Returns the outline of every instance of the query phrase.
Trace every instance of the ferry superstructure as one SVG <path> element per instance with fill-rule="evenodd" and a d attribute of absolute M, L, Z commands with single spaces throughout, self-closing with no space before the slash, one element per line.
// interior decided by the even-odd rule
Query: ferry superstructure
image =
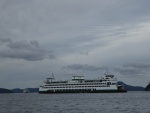
<path fill-rule="evenodd" d="M 117 79 L 112 75 L 105 74 L 105 76 L 98 79 L 91 79 L 89 80 L 84 78 L 84 76 L 72 76 L 72 79 L 70 80 L 57 81 L 54 77 L 50 78 L 47 78 L 45 82 L 44 80 L 44 85 L 40 86 L 39 89 L 39 93 L 99 93 L 116 92 L 128 92 L 124 89 L 123 85 L 118 85 L 117 83 Z"/>

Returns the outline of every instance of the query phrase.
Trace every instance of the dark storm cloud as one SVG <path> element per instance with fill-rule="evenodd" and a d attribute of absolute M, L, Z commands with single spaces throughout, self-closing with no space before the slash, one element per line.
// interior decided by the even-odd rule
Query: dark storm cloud
<path fill-rule="evenodd" d="M 83 52 L 80 52 L 80 54 L 84 55 L 88 55 L 90 53 L 87 51 Z"/>
<path fill-rule="evenodd" d="M 92 71 L 105 70 L 107 68 L 105 67 L 98 67 L 85 64 L 71 64 L 73 65 L 68 65 L 64 68 L 66 68 L 74 70 L 79 70 Z"/>
<path fill-rule="evenodd" d="M 11 42 L 13 41 L 9 38 L 0 38 L 0 43 L 4 43 Z"/>
<path fill-rule="evenodd" d="M 131 76 L 140 75 L 144 75 L 145 74 L 141 69 L 129 68 L 118 68 L 117 71 L 122 75 Z"/>
<path fill-rule="evenodd" d="M 130 63 L 123 66 L 126 67 L 132 67 L 138 69 L 150 69 L 150 63 Z"/>
<path fill-rule="evenodd" d="M 40 46 L 38 41 L 34 40 L 29 41 L 29 42 L 24 40 L 18 41 L 12 42 L 14 41 L 7 40 L 3 40 L 1 41 L 10 42 L 7 44 L 6 45 L 7 48 L 5 50 L 1 50 L 0 53 L 0 57 L 3 58 L 9 58 L 22 59 L 30 61 L 44 60 L 47 56 L 49 56 L 49 58 L 54 59 L 55 57 L 55 55 L 53 54 L 48 55 L 48 54 L 48 52 L 44 51 Z"/>
<path fill-rule="evenodd" d="M 39 47 L 39 42 L 35 40 L 31 40 L 33 41 L 30 41 L 30 44 L 34 45 L 35 47 Z"/>
<path fill-rule="evenodd" d="M 37 49 L 37 47 L 32 43 L 31 42 L 33 41 L 28 42 L 24 40 L 19 41 L 13 42 L 8 44 L 8 47 L 12 49 L 30 49 L 28 50 L 33 49 Z M 36 42 L 37 42 L 37 41 L 36 40 Z"/>
<path fill-rule="evenodd" d="M 52 51 L 51 54 L 49 56 L 50 59 L 55 59 L 56 57 L 53 53 Z"/>
<path fill-rule="evenodd" d="M 150 70 L 150 63 L 129 63 L 127 64 L 126 64 L 118 68 L 117 69 L 120 74 L 125 75 L 131 75 L 129 76 L 136 75 L 141 75 L 141 76 L 146 74 L 146 72 Z"/>

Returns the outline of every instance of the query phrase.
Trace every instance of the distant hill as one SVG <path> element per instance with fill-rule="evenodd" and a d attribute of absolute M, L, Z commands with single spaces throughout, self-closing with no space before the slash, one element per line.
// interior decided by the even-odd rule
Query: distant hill
<path fill-rule="evenodd" d="M 124 88 L 128 91 L 144 91 L 146 89 L 144 87 L 138 86 L 134 86 L 128 85 L 120 81 L 117 83 L 120 85 L 124 84 Z"/>
<path fill-rule="evenodd" d="M 17 88 L 13 89 L 12 88 L 13 93 L 23 93 L 23 89 Z"/>
<path fill-rule="evenodd" d="M 28 89 L 30 93 L 38 93 L 39 89 L 40 88 L 26 88 Z M 17 88 L 13 89 L 12 88 L 13 93 L 23 93 L 23 89 Z"/>
<path fill-rule="evenodd" d="M 150 83 L 146 86 L 145 91 L 150 91 Z"/>
<path fill-rule="evenodd" d="M 28 89 L 31 93 L 35 93 L 39 92 L 39 88 L 28 88 Z"/>
<path fill-rule="evenodd" d="M 13 91 L 8 89 L 2 88 L 0 88 L 0 93 L 13 93 Z"/>

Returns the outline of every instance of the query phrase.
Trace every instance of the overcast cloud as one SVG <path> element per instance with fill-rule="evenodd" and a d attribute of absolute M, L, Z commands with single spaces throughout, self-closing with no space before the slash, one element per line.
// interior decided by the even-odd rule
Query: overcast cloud
<path fill-rule="evenodd" d="M 150 80 L 150 54 L 149 50 L 150 46 L 150 17 L 149 8 L 150 1 L 148 0 L 141 1 L 133 0 L 62 0 L 43 0 L 45 1 L 37 0 L 1 0 L 0 3 L 0 83 L 1 87 L 10 88 L 14 88 L 19 87 L 23 88 L 28 87 L 37 87 L 41 85 L 43 80 L 51 75 L 51 73 L 54 73 L 55 77 L 59 79 L 70 79 L 72 75 L 83 75 L 87 78 L 96 78 L 104 73 L 106 69 L 117 76 L 118 80 L 119 80 L 131 85 L 146 86 Z"/>
<path fill-rule="evenodd" d="M 12 58 L 21 59 L 27 60 L 29 61 L 44 60 L 48 54 L 47 52 L 42 49 L 41 49 L 38 41 L 34 40 L 32 40 L 28 42 L 24 40 L 14 42 L 10 39 L 0 39 L 1 43 L 3 43 L 3 46 L 7 46 L 5 48 L 7 49 L 2 48 L 4 49 L 1 49 L 0 53 L 0 57 L 5 58 L 9 58 L 14 59 Z M 55 57 L 52 53 L 49 57 L 50 58 L 55 58 Z M 51 56 L 53 55 L 53 57 Z"/>
<path fill-rule="evenodd" d="M 100 67 L 90 66 L 86 64 L 82 65 L 83 64 L 71 64 L 73 65 L 68 65 L 65 67 L 63 68 L 68 68 L 74 70 L 80 70 L 85 71 L 83 70 L 88 71 L 93 71 L 102 70 L 106 70 L 108 68 L 106 67 Z"/>

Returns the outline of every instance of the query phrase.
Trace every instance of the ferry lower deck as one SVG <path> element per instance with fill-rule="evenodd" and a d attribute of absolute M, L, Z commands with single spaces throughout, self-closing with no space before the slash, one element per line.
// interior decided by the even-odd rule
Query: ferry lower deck
<path fill-rule="evenodd" d="M 57 90 L 53 91 L 55 90 L 40 91 L 38 92 L 41 94 L 47 94 L 60 93 L 123 93 L 128 91 L 126 90 L 89 90 L 91 89 L 85 90 L 81 89 L 78 89 L 74 90 Z"/>

